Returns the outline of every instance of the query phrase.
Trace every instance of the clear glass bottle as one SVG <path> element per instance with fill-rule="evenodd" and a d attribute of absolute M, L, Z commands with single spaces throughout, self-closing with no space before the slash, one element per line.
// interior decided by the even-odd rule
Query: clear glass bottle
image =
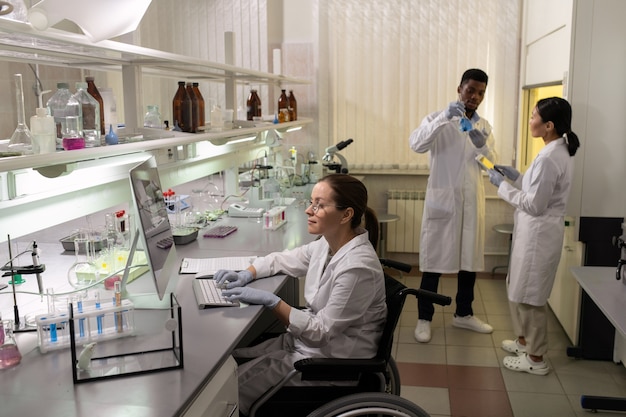
<path fill-rule="evenodd" d="M 199 83 L 195 82 L 192 84 L 193 90 L 198 101 L 198 125 L 197 123 L 198 128 L 204 127 L 206 123 L 205 116 L 205 102 L 202 94 L 199 88 Z"/>
<path fill-rule="evenodd" d="M 105 126 L 105 130 L 110 130 L 109 127 L 112 127 L 114 132 L 117 131 L 117 126 L 118 122 L 117 117 L 117 108 L 116 99 L 113 93 L 112 88 L 101 88 L 100 93 L 103 101 L 102 114 L 104 120 Z"/>
<path fill-rule="evenodd" d="M 69 90 L 69 84 L 61 82 L 57 84 L 57 90 L 49 99 L 46 104 L 49 113 L 54 119 L 56 126 L 56 131 L 57 143 L 60 144 L 63 137 L 63 134 L 66 130 L 66 117 L 82 117 L 82 113 L 80 104 L 76 100 L 72 98 L 72 94 Z"/>
<path fill-rule="evenodd" d="M 36 114 L 32 116 L 30 120 L 33 148 L 33 153 L 38 154 L 51 153 L 56 151 L 56 129 L 54 119 L 53 117 L 49 115 L 46 108 L 36 108 Z"/>
<path fill-rule="evenodd" d="M 77 289 L 81 289 L 99 280 L 99 269 L 96 265 L 95 248 L 95 243 L 91 234 L 87 231 L 80 231 L 76 236 L 74 240 L 75 256 L 75 261 L 68 271 L 68 281 L 71 286 Z"/>
<path fill-rule="evenodd" d="M 65 129 L 63 133 L 62 142 L 63 149 L 68 150 L 66 151 L 81 149 L 85 148 L 85 140 L 82 136 L 81 131 L 81 124 L 82 124 L 80 116 L 65 116 Z"/>
<path fill-rule="evenodd" d="M 88 85 L 84 82 L 76 82 L 76 93 L 71 96 L 80 103 L 82 112 L 82 135 L 85 141 L 85 147 L 89 148 L 93 147 L 97 147 L 101 145 L 101 132 L 100 119 L 101 109 L 100 104 L 87 90 Z"/>
<path fill-rule="evenodd" d="M 17 119 L 17 125 L 15 130 L 10 139 L 8 147 L 12 151 L 20 152 L 25 154 L 32 153 L 32 136 L 30 131 L 25 122 L 25 116 L 24 103 L 22 79 L 22 74 L 14 74 L 15 87 L 16 91 Z"/>
<path fill-rule="evenodd" d="M 147 108 L 148 110 L 144 117 L 144 127 L 162 129 L 161 115 L 159 112 L 159 107 L 156 105 L 148 105 Z"/>
<path fill-rule="evenodd" d="M 100 132 L 101 136 L 106 134 L 105 116 L 104 107 L 105 109 L 104 99 L 96 86 L 94 81 L 94 77 L 89 76 L 84 79 L 87 83 L 87 91 L 99 104 L 100 111 L 99 118 L 99 125 L 101 128 Z"/>
<path fill-rule="evenodd" d="M 224 124 L 223 119 L 223 115 L 222 110 L 220 106 L 216 104 L 216 105 L 213 106 L 211 113 L 211 129 L 214 130 L 219 130 L 223 129 Z"/>

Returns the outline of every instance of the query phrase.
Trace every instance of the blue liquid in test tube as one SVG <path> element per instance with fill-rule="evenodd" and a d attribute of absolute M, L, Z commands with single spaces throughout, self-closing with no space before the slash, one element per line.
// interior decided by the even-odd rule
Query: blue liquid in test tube
<path fill-rule="evenodd" d="M 56 323 L 51 323 L 49 327 L 50 327 L 50 341 L 53 342 L 57 342 L 57 327 Z"/>
<path fill-rule="evenodd" d="M 103 330 L 103 315 L 99 315 L 96 317 L 97 323 L 97 332 L 98 334 L 102 334 Z M 100 297 L 99 293 L 96 293 L 96 300 L 95 305 L 96 309 L 100 309 L 101 307 L 100 301 Z"/>
<path fill-rule="evenodd" d="M 80 318 L 79 321 L 79 334 L 81 338 L 84 337 L 85 337 L 84 326 L 84 318 Z M 81 313 L 83 312 L 82 304 L 82 300 L 78 300 L 77 303 L 78 312 Z"/>

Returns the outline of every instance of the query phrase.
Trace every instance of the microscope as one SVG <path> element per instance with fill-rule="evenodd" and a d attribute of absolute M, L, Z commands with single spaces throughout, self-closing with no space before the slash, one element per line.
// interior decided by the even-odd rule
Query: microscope
<path fill-rule="evenodd" d="M 338 152 L 346 147 L 353 142 L 353 139 L 348 139 L 325 149 L 325 154 L 323 158 L 323 165 L 327 170 L 345 174 L 349 173 L 347 160 L 340 154 Z M 339 160 L 339 163 L 333 160 L 336 155 Z"/>

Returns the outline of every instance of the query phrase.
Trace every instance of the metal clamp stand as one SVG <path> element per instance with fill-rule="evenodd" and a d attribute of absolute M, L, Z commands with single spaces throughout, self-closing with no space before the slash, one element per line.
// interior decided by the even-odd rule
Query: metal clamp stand
<path fill-rule="evenodd" d="M 45 265 L 39 264 L 37 254 L 37 247 L 36 242 L 33 242 L 33 249 L 32 253 L 33 259 L 33 265 L 21 267 L 14 267 L 10 235 L 7 236 L 9 259 L 9 265 L 1 268 L 1 270 L 6 271 L 2 276 L 11 276 L 11 281 L 14 305 L 14 332 L 36 331 L 36 327 L 27 328 L 25 323 L 20 323 L 19 310 L 17 303 L 16 288 L 16 276 L 31 274 L 36 274 L 40 293 L 43 294 L 43 287 L 40 274 L 45 271 Z"/>

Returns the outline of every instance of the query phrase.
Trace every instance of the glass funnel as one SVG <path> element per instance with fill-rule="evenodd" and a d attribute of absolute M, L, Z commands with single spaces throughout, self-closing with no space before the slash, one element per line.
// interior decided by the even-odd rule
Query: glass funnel
<path fill-rule="evenodd" d="M 32 137 L 29 129 L 25 122 L 25 116 L 22 77 L 22 74 L 14 74 L 15 87 L 16 93 L 17 126 L 9 142 L 9 150 L 24 153 L 32 153 Z"/>

